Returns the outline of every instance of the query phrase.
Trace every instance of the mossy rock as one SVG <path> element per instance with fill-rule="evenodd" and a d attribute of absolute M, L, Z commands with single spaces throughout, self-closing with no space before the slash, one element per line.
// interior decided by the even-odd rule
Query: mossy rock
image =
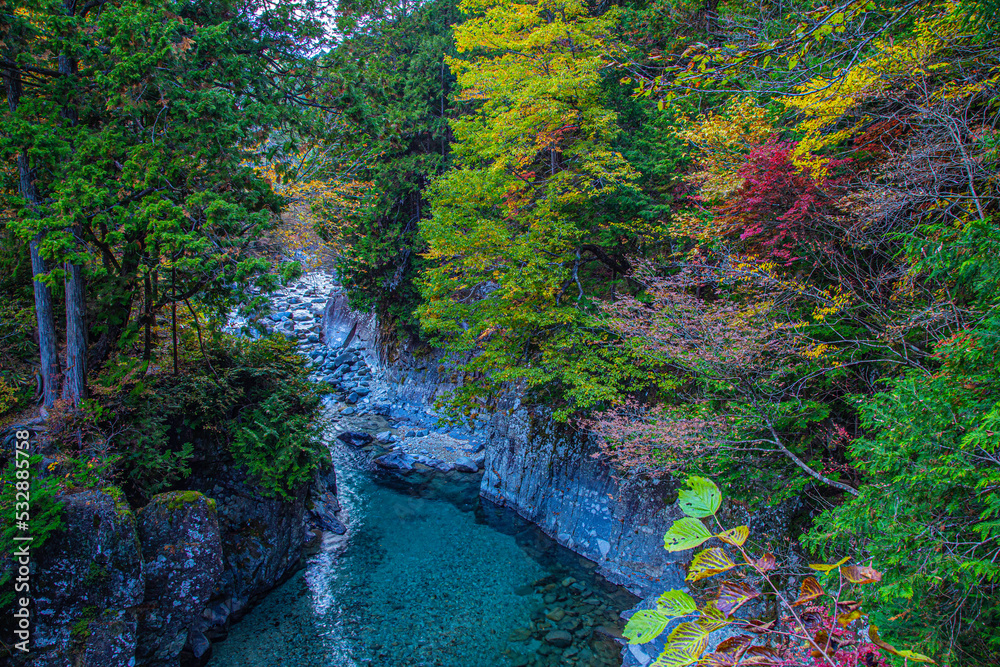
<path fill-rule="evenodd" d="M 198 491 L 184 490 L 157 494 L 139 513 L 139 529 L 146 575 L 146 586 L 142 612 L 139 618 L 137 659 L 148 664 L 175 664 L 188 632 L 199 619 L 223 573 L 223 552 L 215 501 Z"/>

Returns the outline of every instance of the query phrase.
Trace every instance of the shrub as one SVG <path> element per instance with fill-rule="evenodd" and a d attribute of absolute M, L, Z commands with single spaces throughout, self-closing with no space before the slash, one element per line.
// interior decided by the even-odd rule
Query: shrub
<path fill-rule="evenodd" d="M 751 532 L 746 524 L 725 530 L 716 516 L 723 498 L 716 484 L 703 477 L 691 477 L 679 497 L 679 504 L 686 517 L 675 521 L 664 537 L 665 549 L 674 552 L 692 549 L 714 539 L 722 546 L 713 546 L 696 553 L 688 569 L 687 580 L 694 583 L 725 573 L 731 573 L 717 586 L 705 591 L 706 602 L 700 604 L 689 594 L 681 590 L 670 590 L 659 596 L 656 609 L 635 612 L 624 630 L 630 643 L 647 643 L 662 634 L 675 618 L 687 619 L 675 625 L 655 665 L 679 667 L 696 663 L 708 667 L 722 667 L 739 664 L 850 667 L 885 667 L 884 652 L 915 662 L 934 662 L 929 658 L 911 651 L 899 650 L 879 638 L 877 627 L 868 624 L 858 602 L 848 598 L 854 586 L 878 583 L 882 576 L 870 566 L 847 565 L 848 557 L 832 565 L 816 564 L 809 566 L 819 574 L 801 577 L 798 598 L 791 599 L 780 582 L 788 580 L 785 572 L 779 573 L 774 553 L 751 556 L 746 545 Z M 777 614 L 752 619 L 736 613 L 749 602 L 762 598 L 770 598 L 777 603 Z M 711 632 L 727 628 L 732 634 L 707 654 Z M 712 533 L 702 519 L 711 519 L 719 533 Z M 737 553 L 742 562 L 732 559 Z"/>

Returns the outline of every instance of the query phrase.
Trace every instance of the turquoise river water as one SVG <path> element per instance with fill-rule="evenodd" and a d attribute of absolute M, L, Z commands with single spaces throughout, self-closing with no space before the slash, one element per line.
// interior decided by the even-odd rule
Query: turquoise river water
<path fill-rule="evenodd" d="M 527 665 L 576 665 L 599 667 L 620 665 L 620 645 L 613 639 L 623 626 L 617 615 L 638 599 L 595 574 L 595 565 L 562 547 L 515 514 L 478 498 L 479 475 L 419 473 L 402 476 L 373 470 L 365 453 L 338 445 L 333 448 L 343 520 L 349 531 L 343 536 L 326 536 L 320 549 L 309 558 L 305 568 L 272 593 L 236 625 L 225 640 L 215 645 L 209 667 L 348 667 L 374 665 L 396 667 L 519 667 Z"/>

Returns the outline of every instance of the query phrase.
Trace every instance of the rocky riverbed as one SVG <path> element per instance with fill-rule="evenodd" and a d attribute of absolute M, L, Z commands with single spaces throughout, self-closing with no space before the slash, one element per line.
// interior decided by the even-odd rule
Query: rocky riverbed
<path fill-rule="evenodd" d="M 426 400 L 392 382 L 379 362 L 372 339 L 354 324 L 339 329 L 324 326 L 326 294 L 338 301 L 337 288 L 328 274 L 312 273 L 277 296 L 267 327 L 297 341 L 298 350 L 309 359 L 310 378 L 329 392 L 324 400 L 324 425 L 338 471 L 340 503 L 317 518 L 327 537 L 310 559 L 304 577 L 293 579 L 250 615 L 219 648 L 211 666 L 274 664 L 273 647 L 296 656 L 296 664 L 339 665 L 356 664 L 534 666 L 579 665 L 599 667 L 621 665 L 621 613 L 637 599 L 596 573 L 597 565 L 559 546 L 534 525 L 479 498 L 488 435 L 484 419 L 469 426 L 444 426 Z M 297 638 L 261 640 L 278 603 L 284 608 L 281 635 Z M 384 587 L 395 588 L 398 600 L 380 609 Z M 358 551 L 359 543 L 377 542 L 379 558 Z M 407 584 L 393 583 L 401 578 L 423 580 L 425 589 L 412 590 Z M 316 606 L 340 607 L 337 618 L 316 613 Z M 414 636 L 399 632 L 395 625 L 410 623 Z M 312 633 L 324 634 L 328 639 L 317 643 Z M 391 581 L 371 577 L 375 572 Z"/>
<path fill-rule="evenodd" d="M 377 376 L 371 345 L 352 329 L 342 336 L 323 331 L 323 321 L 328 302 L 337 299 L 337 288 L 332 276 L 316 271 L 290 286 L 274 299 L 273 313 L 265 324 L 266 328 L 298 341 L 298 351 L 309 359 L 310 377 L 314 382 L 326 384 L 330 391 L 324 416 L 328 432 L 348 444 L 380 452 L 374 461 L 382 468 L 394 470 L 434 469 L 443 472 L 477 473 L 483 469 L 485 458 L 483 439 L 467 426 L 440 425 L 440 418 L 424 404 L 399 397 L 394 387 Z"/>

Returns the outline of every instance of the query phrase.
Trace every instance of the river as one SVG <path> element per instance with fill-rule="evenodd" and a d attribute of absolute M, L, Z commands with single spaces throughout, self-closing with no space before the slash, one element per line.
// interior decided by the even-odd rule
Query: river
<path fill-rule="evenodd" d="M 318 551 L 309 557 L 305 568 L 271 594 L 232 629 L 227 639 L 216 645 L 209 667 L 346 667 L 358 665 L 484 667 L 511 665 L 620 665 L 619 646 L 612 637 L 620 631 L 619 613 L 638 599 L 595 574 L 595 564 L 562 547 L 513 512 L 479 500 L 479 475 L 427 471 L 402 474 L 379 471 L 370 464 L 368 453 L 335 442 L 332 446 L 346 535 L 326 534 Z"/>

